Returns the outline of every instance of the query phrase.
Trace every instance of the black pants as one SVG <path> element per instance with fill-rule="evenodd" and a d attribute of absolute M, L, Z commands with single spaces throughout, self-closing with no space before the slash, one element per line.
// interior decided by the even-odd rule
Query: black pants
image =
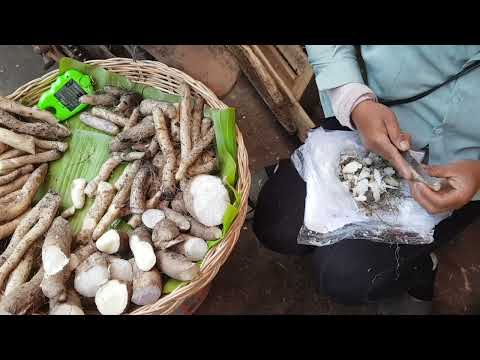
<path fill-rule="evenodd" d="M 356 304 L 379 300 L 408 292 L 414 297 L 425 300 L 432 300 L 435 274 L 432 270 L 433 265 L 430 254 L 434 249 L 446 244 L 473 222 L 480 213 L 480 201 L 471 202 L 437 225 L 434 234 L 434 243 L 426 245 L 393 245 L 358 239 L 346 239 L 332 245 L 319 247 L 297 244 L 297 235 L 303 222 L 306 192 L 306 184 L 298 174 L 290 160 L 281 160 L 274 173 L 272 165 L 268 170 L 270 177 L 261 190 L 257 203 L 253 223 L 253 229 L 259 240 L 264 246 L 279 253 L 300 255 L 312 252 L 313 266 L 317 283 L 321 290 L 335 301 L 344 304 Z"/>

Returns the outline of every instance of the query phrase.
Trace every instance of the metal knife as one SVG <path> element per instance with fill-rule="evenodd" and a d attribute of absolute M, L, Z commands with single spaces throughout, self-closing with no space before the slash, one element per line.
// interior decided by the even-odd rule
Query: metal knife
<path fill-rule="evenodd" d="M 433 190 L 438 192 L 442 186 L 442 180 L 439 178 L 430 176 L 425 170 L 419 162 L 413 157 L 409 151 L 401 152 L 402 155 L 411 168 L 413 178 L 411 180 L 421 182 L 425 184 Z"/>

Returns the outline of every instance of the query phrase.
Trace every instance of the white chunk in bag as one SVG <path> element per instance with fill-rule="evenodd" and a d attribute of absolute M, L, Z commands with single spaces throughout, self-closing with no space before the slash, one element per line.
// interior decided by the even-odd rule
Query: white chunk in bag
<path fill-rule="evenodd" d="M 451 212 L 431 215 L 411 197 L 408 184 L 402 180 L 400 186 L 403 196 L 399 199 L 394 211 L 390 210 L 377 210 L 370 217 L 360 208 L 339 178 L 339 167 L 340 155 L 346 153 L 356 153 L 365 157 L 367 153 L 357 133 L 352 131 L 330 131 L 319 128 L 310 132 L 305 144 L 298 148 L 292 156 L 292 160 L 298 172 L 306 183 L 307 191 L 305 206 L 304 225 L 300 231 L 298 239 L 299 243 L 319 246 L 328 245 L 347 238 L 368 239 L 374 241 L 393 243 L 416 244 L 425 244 L 433 242 L 433 229 L 441 221 L 451 215 Z"/>

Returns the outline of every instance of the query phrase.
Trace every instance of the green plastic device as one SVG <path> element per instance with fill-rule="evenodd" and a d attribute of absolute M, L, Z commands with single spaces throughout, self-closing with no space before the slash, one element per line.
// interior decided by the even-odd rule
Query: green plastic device
<path fill-rule="evenodd" d="M 60 122 L 68 119 L 84 109 L 89 105 L 79 103 L 79 98 L 84 95 L 91 94 L 94 92 L 94 87 L 92 79 L 87 75 L 85 75 L 78 71 L 71 69 L 58 77 L 47 92 L 43 93 L 37 105 L 39 109 L 51 111 Z"/>

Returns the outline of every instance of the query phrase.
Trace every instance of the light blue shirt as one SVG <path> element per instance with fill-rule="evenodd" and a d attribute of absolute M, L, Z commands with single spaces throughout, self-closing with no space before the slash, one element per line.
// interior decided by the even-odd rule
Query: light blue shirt
<path fill-rule="evenodd" d="M 424 98 L 411 103 L 391 107 L 397 118 L 402 131 L 409 133 L 412 137 L 412 149 L 419 150 L 429 146 L 429 164 L 444 164 L 459 160 L 467 159 L 480 160 L 480 67 L 432 93 Z M 454 46 L 424 45 L 363 45 L 361 49 L 361 55 L 364 61 L 367 77 L 367 84 L 378 97 L 389 99 L 407 98 L 429 89 L 455 74 L 474 60 L 480 60 L 480 45 Z M 331 105 L 325 91 L 352 82 L 364 83 L 354 47 L 349 45 L 309 45 L 307 49 L 310 63 L 313 67 L 323 109 L 326 116 L 333 116 Z"/>

